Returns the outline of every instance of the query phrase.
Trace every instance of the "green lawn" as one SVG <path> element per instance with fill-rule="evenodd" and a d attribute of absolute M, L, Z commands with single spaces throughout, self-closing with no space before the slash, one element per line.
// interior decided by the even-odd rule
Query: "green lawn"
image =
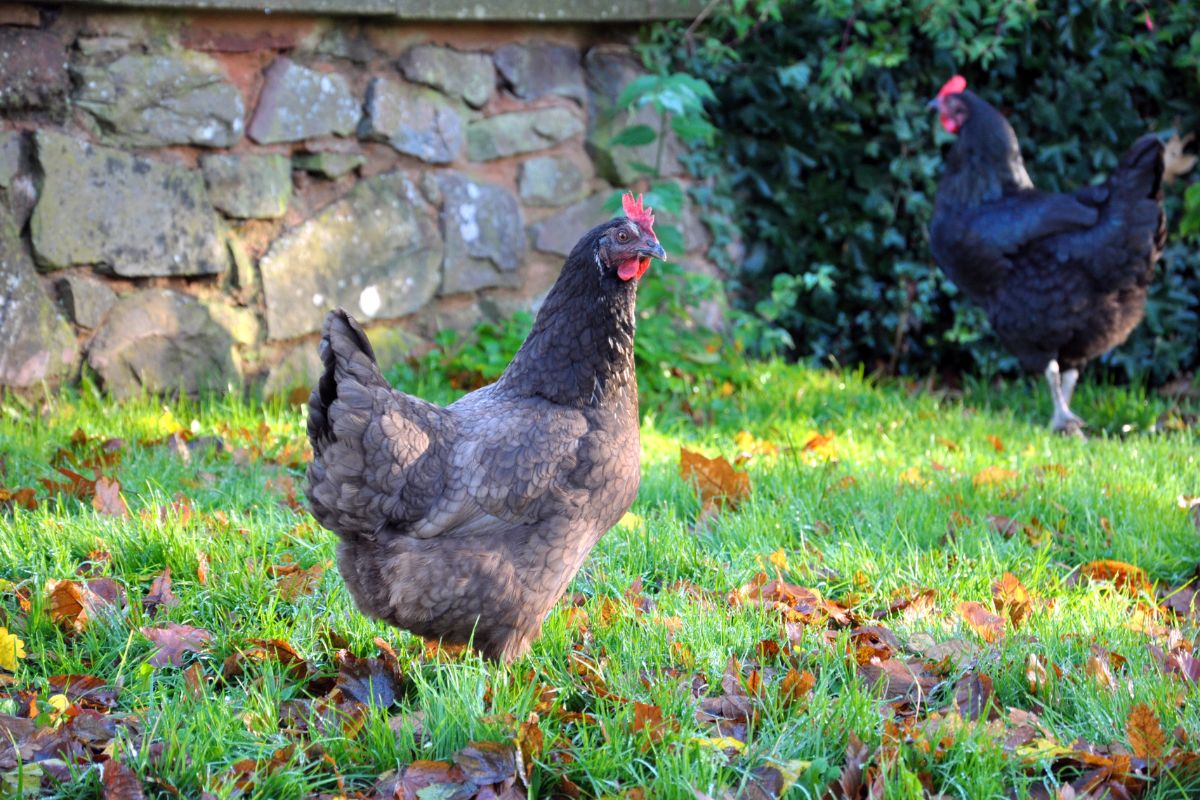
<path fill-rule="evenodd" d="M 748 385 L 703 393 L 690 403 L 703 425 L 665 403 L 644 402 L 642 491 L 630 515 L 601 541 L 528 656 L 507 668 L 427 650 L 422 641 L 359 616 L 332 564 L 335 539 L 286 496 L 303 498 L 304 410 L 224 398 L 163 406 L 149 400 L 119 405 L 85 393 L 0 405 L 0 487 L 36 489 L 37 508 L 0 510 L 0 623 L 23 642 L 25 656 L 0 677 L 5 698 L 0 719 L 0 793 L 92 798 L 100 791 L 102 771 L 88 765 L 112 756 L 139 776 L 147 796 L 298 798 L 312 796 L 388 797 L 399 779 L 425 800 L 472 797 L 471 777 L 507 796 L 714 796 L 824 796 L 866 797 L 871 784 L 887 785 L 887 797 L 1049 797 L 1044 788 L 1068 782 L 1116 797 L 1188 797 L 1200 793 L 1200 719 L 1191 649 L 1198 627 L 1181 591 L 1200 564 L 1200 508 L 1185 507 L 1200 491 L 1200 436 L 1184 409 L 1140 391 L 1083 385 L 1073 407 L 1095 426 L 1089 442 L 1054 437 L 1044 428 L 1050 405 L 1041 384 L 970 388 L 959 398 L 841 373 L 772 365 L 753 368 Z M 696 490 L 679 475 L 680 446 L 733 461 L 745 449 L 752 493 L 735 507 L 702 514 Z M 51 466 L 103 453 L 111 436 L 104 474 L 118 481 L 129 517 L 113 502 L 50 495 L 39 479 L 66 480 Z M 192 625 L 192 649 L 161 653 L 140 629 Z M 512 748 L 467 747 L 475 741 L 510 743 L 517 734 L 531 763 L 528 786 L 514 782 Z M 180 429 L 224 444 L 183 456 L 162 438 Z M 992 585 L 1008 571 L 1030 594 L 997 610 Z M 84 698 L 51 677 L 93 675 L 102 687 Z M 153 618 L 142 601 L 167 567 L 176 604 L 160 590 Z M 1149 577 L 1094 567 L 1081 579 L 1080 567 L 1101 558 L 1129 562 Z M 103 771 L 112 798 L 118 794 L 129 773 L 110 765 Z M 0 664 L 12 660 L 12 641 L 0 639 Z M 114 580 L 128 595 L 110 604 Z M 71 596 L 89 605 L 80 620 Z"/>

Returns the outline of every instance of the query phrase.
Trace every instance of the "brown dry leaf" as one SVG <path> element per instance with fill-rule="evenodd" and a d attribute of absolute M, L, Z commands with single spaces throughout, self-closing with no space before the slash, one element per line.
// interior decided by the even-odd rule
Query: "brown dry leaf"
<path fill-rule="evenodd" d="M 31 511 L 37 509 L 37 501 L 34 489 L 26 487 L 14 490 L 10 490 L 5 488 L 0 488 L 0 506 L 10 504 L 18 506 Z"/>
<path fill-rule="evenodd" d="M 989 514 L 987 518 L 989 524 L 993 529 L 997 533 L 1006 539 L 1012 538 L 1017 533 L 1026 531 L 1028 526 L 1018 520 L 1003 515 Z"/>
<path fill-rule="evenodd" d="M 663 718 L 662 710 L 658 705 L 634 702 L 634 717 L 631 728 L 634 733 L 645 731 L 650 741 L 655 742 L 661 741 L 667 731 Z"/>
<path fill-rule="evenodd" d="M 1024 669 L 1024 674 L 1030 693 L 1037 694 L 1045 687 L 1048 681 L 1048 674 L 1037 654 L 1031 653 L 1026 658 Z"/>
<path fill-rule="evenodd" d="M 109 758 L 101 767 L 101 784 L 104 788 L 103 800 L 145 800 L 145 791 L 142 787 L 142 780 L 127 766 L 115 758 Z"/>
<path fill-rule="evenodd" d="M 972 601 L 958 603 L 958 612 L 968 624 L 985 642 L 994 643 L 1003 637 L 1005 633 L 1004 618 L 989 612 L 982 604 Z"/>
<path fill-rule="evenodd" d="M 938 678 L 926 670 L 922 662 L 913 660 L 888 659 L 860 665 L 857 670 L 865 682 L 876 687 L 883 686 L 883 700 L 888 701 L 904 700 L 916 704 L 924 704 L 929 694 L 939 683 Z"/>
<path fill-rule="evenodd" d="M 996 581 L 992 583 L 993 601 L 995 609 L 1001 614 L 1007 616 L 1014 628 L 1020 628 L 1029 615 L 1031 608 L 1032 601 L 1027 589 L 1012 573 L 1006 572 Z"/>
<path fill-rule="evenodd" d="M 940 445 L 953 452 L 958 450 L 959 447 L 957 443 L 943 436 L 935 436 L 935 441 Z"/>
<path fill-rule="evenodd" d="M 106 610 L 115 610 L 124 606 L 126 599 L 124 588 L 109 578 L 98 578 L 82 582 L 70 580 L 49 580 L 46 585 L 47 611 L 52 621 L 69 630 L 80 632 L 84 630 L 92 618 Z"/>
<path fill-rule="evenodd" d="M 1018 477 L 1018 473 L 1013 470 L 996 466 L 989 466 L 974 475 L 972 479 L 972 483 L 976 488 L 991 486 L 998 486 Z"/>
<path fill-rule="evenodd" d="M 302 596 L 312 595 L 319 585 L 325 569 L 325 564 L 319 563 L 307 569 L 298 569 L 285 573 L 279 580 L 277 586 L 282 599 L 289 602 L 293 602 Z"/>
<path fill-rule="evenodd" d="M 67 482 L 55 482 L 49 479 L 38 479 L 47 490 L 51 494 L 67 494 L 82 500 L 92 497 L 95 493 L 96 480 L 86 478 L 74 471 L 61 465 L 55 467 L 56 471 L 67 478 Z"/>
<path fill-rule="evenodd" d="M 544 735 L 539 725 L 539 718 L 537 712 L 530 712 L 526 721 L 521 723 L 515 737 L 523 779 L 528 783 L 532 775 L 536 759 L 542 755 L 544 748 Z"/>
<path fill-rule="evenodd" d="M 103 763 L 101 769 L 103 792 L 103 800 L 142 800 L 145 796 L 141 780 L 131 769 L 114 757 Z"/>
<path fill-rule="evenodd" d="M 170 608 L 179 605 L 179 599 L 172 591 L 172 584 L 169 566 L 162 573 L 154 578 L 147 596 L 143 600 L 143 608 L 146 614 L 151 618 L 155 616 L 159 608 Z"/>
<path fill-rule="evenodd" d="M 95 481 L 94 488 L 95 493 L 92 502 L 93 508 L 99 513 L 119 518 L 126 519 L 130 517 L 126 504 L 120 493 L 120 485 L 117 480 L 101 476 Z"/>
<path fill-rule="evenodd" d="M 203 552 L 197 553 L 197 580 L 200 585 L 207 585 L 208 583 L 210 569 L 208 556 Z"/>
<path fill-rule="evenodd" d="M 1156 760 L 1163 756 L 1166 743 L 1166 735 L 1155 712 L 1144 704 L 1136 704 L 1131 710 L 1127 719 L 1126 730 L 1132 751 L 1137 757 L 1149 760 Z"/>
<path fill-rule="evenodd" d="M 454 763 L 471 782 L 479 786 L 487 786 L 510 782 L 517 774 L 517 753 L 512 744 L 487 741 L 470 742 L 459 752 L 453 756 Z"/>
<path fill-rule="evenodd" d="M 84 708 L 100 711 L 111 711 L 117 704 L 117 699 L 120 689 L 93 675 L 54 675 L 47 680 L 51 694 L 63 694 L 70 702 Z"/>
<path fill-rule="evenodd" d="M 1089 656 L 1085 664 L 1085 671 L 1101 688 L 1112 691 L 1119 687 L 1118 681 L 1111 671 L 1110 666 L 1107 660 L 1094 654 Z"/>
<path fill-rule="evenodd" d="M 681 447 L 680 464 L 680 475 L 684 480 L 694 482 L 698 486 L 702 506 L 707 509 L 728 507 L 732 509 L 750 495 L 751 487 L 748 473 L 737 471 L 727 460 L 720 456 L 714 459 L 709 459 L 700 454 Z"/>
<path fill-rule="evenodd" d="M 1145 592 L 1151 592 L 1153 588 L 1145 572 L 1141 568 L 1116 560 L 1098 560 L 1087 563 L 1079 568 L 1079 577 L 1095 581 L 1111 581 L 1116 588 L 1124 590 L 1131 595 L 1135 595 Z"/>
<path fill-rule="evenodd" d="M 398 665 L 389 659 L 373 658 L 359 658 L 345 651 L 337 653 L 338 668 L 337 687 L 345 696 L 365 705 L 385 709 L 394 704 L 401 692 L 402 677 Z"/>
<path fill-rule="evenodd" d="M 199 700 L 203 698 L 205 693 L 206 680 L 202 669 L 199 663 L 193 663 L 183 674 L 185 685 L 189 695 L 195 700 Z"/>
<path fill-rule="evenodd" d="M 147 662 L 154 666 L 161 667 L 169 665 L 178 667 L 182 665 L 183 655 L 188 652 L 197 653 L 202 651 L 212 637 L 211 633 L 205 629 L 169 622 L 166 626 L 158 628 L 144 627 L 140 629 L 141 633 L 160 647 Z"/>
<path fill-rule="evenodd" d="M 307 679 L 313 671 L 313 667 L 303 658 L 294 649 L 287 641 L 277 639 L 248 639 L 249 648 L 240 648 L 225 659 L 222 666 L 222 676 L 224 680 L 229 680 L 242 674 L 245 661 L 259 662 L 274 661 L 279 663 L 290 675 L 298 679 Z"/>
<path fill-rule="evenodd" d="M 986 438 L 996 452 L 1003 452 L 1005 448 L 1001 440 L 996 435 L 989 434 Z"/>
<path fill-rule="evenodd" d="M 792 705 L 804 699 L 814 687 L 816 682 L 815 676 L 808 670 L 800 672 L 791 667 L 781 682 L 779 692 L 782 702 L 786 705 Z"/>
<path fill-rule="evenodd" d="M 810 453 L 822 459 L 833 460 L 837 457 L 834 432 L 827 433 L 815 432 L 806 439 L 800 452 Z"/>
<path fill-rule="evenodd" d="M 973 721 L 979 720 L 984 714 L 993 695 L 993 683 L 991 678 L 985 674 L 974 672 L 970 672 L 965 675 L 955 684 L 954 697 L 955 706 L 961 716 L 965 719 Z"/>

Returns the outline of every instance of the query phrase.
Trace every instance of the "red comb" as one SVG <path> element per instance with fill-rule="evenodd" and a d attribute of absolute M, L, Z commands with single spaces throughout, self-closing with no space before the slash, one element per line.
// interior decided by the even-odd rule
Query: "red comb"
<path fill-rule="evenodd" d="M 966 88 L 967 84 L 966 79 L 961 75 L 955 75 L 948 80 L 938 92 L 937 97 L 941 98 L 949 95 L 962 93 Z"/>
<path fill-rule="evenodd" d="M 651 209 L 643 206 L 643 196 L 639 193 L 636 198 L 631 192 L 627 192 L 622 199 L 623 209 L 627 217 L 653 235 L 654 216 Z"/>

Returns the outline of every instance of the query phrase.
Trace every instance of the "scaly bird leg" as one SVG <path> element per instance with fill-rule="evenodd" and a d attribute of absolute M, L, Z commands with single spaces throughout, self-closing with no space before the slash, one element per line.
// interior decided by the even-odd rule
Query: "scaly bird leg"
<path fill-rule="evenodd" d="M 1051 422 L 1051 427 L 1053 431 L 1073 435 L 1082 435 L 1082 430 L 1085 426 L 1084 421 L 1069 410 L 1070 397 L 1074 390 L 1078 377 L 1078 370 L 1069 370 L 1064 376 L 1061 372 L 1057 360 L 1052 359 L 1047 366 L 1045 374 L 1050 390 L 1054 411 Z"/>

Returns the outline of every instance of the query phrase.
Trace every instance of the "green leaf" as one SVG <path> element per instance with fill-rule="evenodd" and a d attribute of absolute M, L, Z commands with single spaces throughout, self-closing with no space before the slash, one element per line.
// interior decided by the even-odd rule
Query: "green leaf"
<path fill-rule="evenodd" d="M 655 232 L 660 244 L 668 254 L 672 254 L 678 256 L 685 253 L 685 241 L 682 233 L 676 226 L 669 224 L 659 224 L 655 226 Z"/>
<path fill-rule="evenodd" d="M 656 132 L 649 125 L 639 124 L 626 127 L 613 137 L 610 143 L 616 145 L 634 147 L 650 144 L 657 138 Z"/>
<path fill-rule="evenodd" d="M 616 102 L 618 108 L 625 109 L 636 103 L 640 104 L 651 92 L 657 88 L 661 77 L 653 75 L 643 75 L 634 79 L 623 89 Z"/>
<path fill-rule="evenodd" d="M 660 181 L 652 184 L 646 196 L 646 202 L 653 207 L 673 216 L 678 216 L 683 212 L 684 196 L 682 188 L 676 182 Z"/>

